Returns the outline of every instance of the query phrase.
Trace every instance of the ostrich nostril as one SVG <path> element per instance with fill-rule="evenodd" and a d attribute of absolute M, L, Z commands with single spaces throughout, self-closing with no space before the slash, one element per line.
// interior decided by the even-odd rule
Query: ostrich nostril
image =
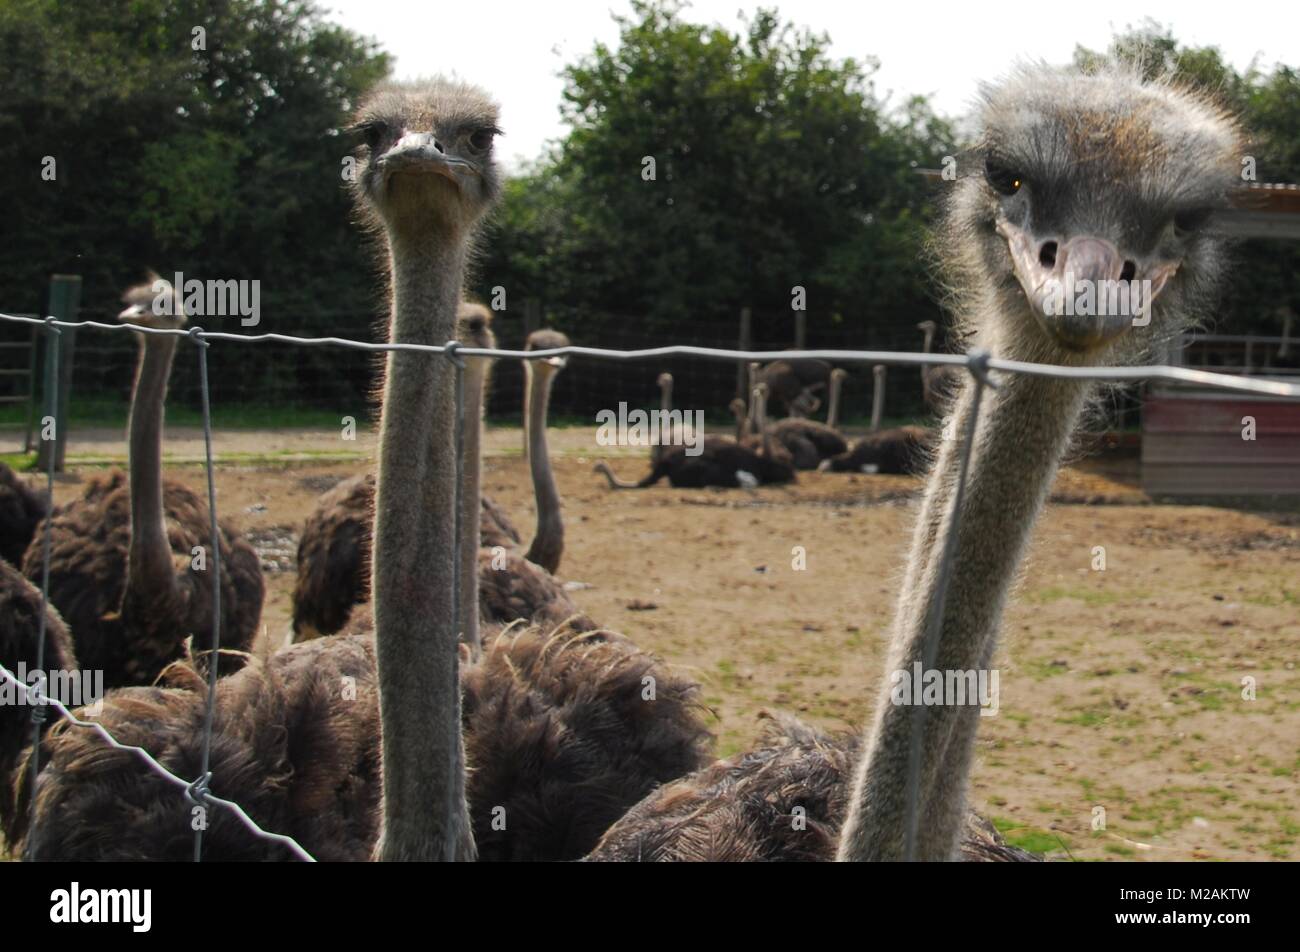
<path fill-rule="evenodd" d="M 439 141 L 435 139 L 433 142 L 434 148 L 440 153 L 445 154 L 445 149 Z"/>
<path fill-rule="evenodd" d="M 1055 267 L 1058 246 L 1056 241 L 1048 241 L 1043 244 L 1040 249 L 1039 258 L 1040 263 L 1045 267 L 1049 269 Z"/>
<path fill-rule="evenodd" d="M 1134 280 L 1136 273 L 1136 266 L 1134 262 L 1130 260 L 1126 260 L 1121 271 L 1120 280 L 1126 282 Z"/>

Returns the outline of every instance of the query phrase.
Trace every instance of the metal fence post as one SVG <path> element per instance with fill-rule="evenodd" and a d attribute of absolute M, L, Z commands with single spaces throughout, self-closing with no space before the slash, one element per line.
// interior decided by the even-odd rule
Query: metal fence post
<path fill-rule="evenodd" d="M 54 419 L 55 441 L 41 441 L 38 452 L 37 468 L 43 471 L 63 472 L 67 445 L 67 419 L 76 335 L 76 328 L 65 328 L 60 336 L 57 380 L 46 379 L 46 387 L 57 387 L 57 412 Z M 82 280 L 80 275 L 56 275 L 51 276 L 49 295 L 49 314 L 60 321 L 75 321 L 80 301 Z"/>

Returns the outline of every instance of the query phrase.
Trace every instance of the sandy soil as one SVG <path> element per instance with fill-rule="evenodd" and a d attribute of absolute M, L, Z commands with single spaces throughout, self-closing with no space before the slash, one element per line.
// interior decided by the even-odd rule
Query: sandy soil
<path fill-rule="evenodd" d="M 1136 464 L 1114 460 L 1063 471 L 1007 614 L 997 664 L 1001 681 L 1000 711 L 982 722 L 971 799 L 1023 844 L 1079 859 L 1300 859 L 1300 515 L 1151 504 L 1136 487 Z M 703 682 L 722 754 L 751 743 L 761 709 L 789 710 L 830 729 L 856 729 L 874 696 L 918 484 L 912 478 L 803 473 L 797 486 L 753 491 L 684 491 L 667 488 L 612 494 L 591 471 L 595 448 L 590 430 L 570 429 L 552 435 L 568 530 L 562 577 L 579 585 L 573 597 L 593 616 L 696 675 Z M 333 433 L 220 434 L 219 508 L 256 541 L 270 574 L 264 637 L 268 649 L 287 631 L 298 529 L 319 494 L 337 480 L 367 468 L 371 437 L 345 444 Z M 528 533 L 533 498 L 517 429 L 489 433 L 484 486 Z M 200 433 L 168 432 L 169 459 L 198 459 Z M 288 465 L 240 465 L 241 454 L 282 450 L 306 455 Z M 120 434 L 104 434 L 95 455 L 121 456 Z M 625 476 L 645 471 L 640 453 L 615 462 Z M 199 488 L 202 470 L 177 464 L 171 473 Z M 60 499 L 77 492 L 82 476 L 75 474 L 59 483 Z M 806 571 L 791 566 L 797 545 L 807 550 Z M 1095 546 L 1105 547 L 1106 570 L 1093 570 Z M 1256 700 L 1243 699 L 1244 678 L 1254 678 Z M 1105 830 L 1092 829 L 1097 809 L 1104 810 Z M 320 463 L 320 452 L 352 458 Z"/>

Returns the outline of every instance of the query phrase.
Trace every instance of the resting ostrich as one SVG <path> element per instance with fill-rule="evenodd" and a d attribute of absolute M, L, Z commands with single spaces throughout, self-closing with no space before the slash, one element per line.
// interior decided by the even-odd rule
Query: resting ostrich
<path fill-rule="evenodd" d="M 729 487 L 750 487 L 763 484 L 780 484 L 792 482 L 795 478 L 794 468 L 785 449 L 774 443 L 763 427 L 760 435 L 747 435 L 739 442 L 728 437 L 704 436 L 697 445 L 698 455 L 687 455 L 687 446 L 673 446 L 664 452 L 646 477 L 634 484 L 618 478 L 606 461 L 599 461 L 592 470 L 604 475 L 611 489 L 634 489 L 652 486 L 666 476 L 674 488 Z M 761 426 L 766 385 L 756 384 L 753 406 L 758 413 Z"/>
<path fill-rule="evenodd" d="M 856 441 L 844 452 L 821 462 L 818 467 L 823 471 L 880 474 L 919 474 L 925 471 L 935 431 L 915 426 L 904 426 L 869 433 Z"/>
<path fill-rule="evenodd" d="M 69 627 L 82 666 L 102 671 L 106 686 L 146 684 L 181 653 L 183 641 L 192 634 L 206 644 L 212 628 L 211 531 L 207 504 L 185 486 L 162 478 L 162 444 L 165 395 L 177 340 L 175 336 L 142 334 L 131 404 L 128 438 L 129 476 L 118 473 L 91 482 L 80 499 L 55 509 L 49 518 L 51 535 L 49 598 Z M 230 527 L 221 527 L 218 540 L 221 568 L 221 646 L 241 650 L 249 648 L 256 634 L 265 591 L 260 562 L 252 546 Z M 151 275 L 151 281 L 126 291 L 120 321 L 154 328 L 179 328 L 186 322 L 181 300 L 169 284 Z M 26 577 L 40 585 L 44 553 L 43 528 L 39 527 L 21 566 Z"/>
<path fill-rule="evenodd" d="M 25 480 L 20 477 L 6 464 L 0 462 L 0 558 L 15 566 L 21 565 L 22 558 L 32 539 L 36 527 L 45 517 L 48 511 L 48 504 L 44 493 L 37 491 Z"/>
<path fill-rule="evenodd" d="M 36 671 L 42 606 L 40 591 L 6 560 L 0 560 L 0 661 L 18 678 L 31 685 L 31 679 L 23 677 L 23 669 L 29 673 Z M 4 703 L 0 705 L 0 831 L 11 846 L 15 841 L 19 814 L 26 815 L 26 800 L 15 802 L 15 770 L 30 743 L 32 735 L 31 707 L 22 704 Z M 46 615 L 44 664 L 42 669 L 47 673 L 47 686 L 55 683 L 48 679 L 50 672 L 69 672 L 78 670 L 71 638 L 57 611 L 50 609 Z M 41 730 L 49 729 L 52 720 L 47 720 Z M 8 695 L 10 688 L 7 684 L 2 690 Z"/>
<path fill-rule="evenodd" d="M 811 359 L 778 360 L 758 370 L 756 374 L 751 374 L 750 389 L 757 383 L 767 383 L 771 400 L 785 416 L 807 416 L 816 410 L 820 404 L 815 394 L 826 388 L 832 371 L 831 365 L 824 361 Z"/>
<path fill-rule="evenodd" d="M 805 470 L 816 469 L 822 460 L 844 453 L 848 448 L 847 440 L 835 429 L 835 422 L 826 423 L 795 417 L 787 417 L 768 426 L 767 431 L 775 442 L 783 446 L 789 453 L 796 469 Z M 829 422 L 837 420 L 840 395 L 845 372 L 837 368 L 831 372 L 828 417 Z"/>
<path fill-rule="evenodd" d="M 1138 361 L 1154 341 L 1177 330 L 1209 302 L 1223 267 L 1220 243 L 1203 227 L 1233 184 L 1242 143 L 1236 123 L 1208 100 L 1165 82 L 1148 82 L 1120 67 L 1092 75 L 1029 65 L 984 94 L 978 173 L 962 177 L 950 198 L 939 243 L 962 308 L 959 327 L 973 344 L 1005 359 L 1083 366 Z M 932 611 L 937 611 L 944 541 L 950 529 L 966 430 L 975 412 L 975 387 L 964 387 L 951 414 L 956 439 L 943 442 L 920 509 L 898 603 L 884 682 L 846 804 L 832 801 L 823 816 L 843 822 L 835 854 L 843 860 L 950 860 L 958 856 L 966 817 L 965 794 L 980 713 L 974 705 L 909 706 L 891 703 L 891 674 L 921 665 L 931 671 L 987 671 L 996 650 L 1001 613 L 1039 510 L 1092 388 L 1087 381 L 1007 374 L 984 393 L 957 527 L 952 572 L 931 655 L 924 650 Z M 595 857 L 649 858 L 641 844 L 695 858 L 713 858 L 739 837 L 763 837 L 763 856 L 808 855 L 807 843 L 781 843 L 789 819 L 763 815 L 764 803 L 790 801 L 781 770 L 765 771 L 762 759 L 732 765 L 736 777 L 725 783 L 707 770 L 653 794 L 605 835 Z M 1133 328 L 1131 316 L 1064 316 L 1046 305 L 1048 284 L 1069 272 L 1080 283 L 1134 278 L 1151 281 L 1150 325 Z M 907 797 L 913 719 L 920 715 L 919 809 L 910 830 Z M 676 807 L 692 795 L 712 813 L 681 818 Z M 835 828 L 829 824 L 812 850 L 825 859 Z M 739 826 L 757 820 L 757 833 Z"/>
<path fill-rule="evenodd" d="M 922 364 L 921 369 L 924 401 L 927 407 L 937 411 L 943 411 L 949 404 L 962 382 L 963 371 L 957 367 L 948 365 L 934 366 Z M 924 333 L 923 353 L 931 354 L 934 339 L 937 332 L 937 323 L 931 320 L 926 320 L 915 325 Z"/>

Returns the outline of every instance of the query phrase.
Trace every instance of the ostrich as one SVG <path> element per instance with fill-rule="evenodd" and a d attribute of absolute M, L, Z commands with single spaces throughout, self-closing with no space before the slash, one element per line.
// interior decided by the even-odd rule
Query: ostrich
<path fill-rule="evenodd" d="M 796 469 L 805 470 L 816 469 L 822 460 L 844 453 L 848 448 L 848 443 L 835 428 L 839 407 L 840 394 L 845 372 L 837 368 L 830 375 L 828 422 L 824 423 L 797 417 L 788 417 L 772 424 L 766 429 L 773 440 L 784 447 L 789 453 Z"/>
<path fill-rule="evenodd" d="M 547 441 L 547 418 L 550 397 L 555 378 L 566 363 L 565 357 L 553 357 L 537 361 L 524 361 L 527 380 L 525 411 L 529 449 L 528 458 L 533 482 L 537 514 L 536 531 L 526 554 L 527 559 L 551 573 L 557 572 L 562 557 L 564 541 L 564 528 L 559 497 Z M 526 350 L 554 349 L 569 346 L 569 338 L 558 331 L 543 329 L 531 333 L 526 342 Z"/>
<path fill-rule="evenodd" d="M 44 493 L 37 491 L 25 480 L 20 477 L 6 464 L 0 462 L 0 559 L 19 567 L 37 526 L 47 515 L 48 503 Z"/>
<path fill-rule="evenodd" d="M 40 591 L 6 560 L 0 560 L 0 661 L 18 678 L 31 685 L 31 678 L 23 678 L 23 672 L 31 673 L 37 670 L 42 604 Z M 16 840 L 19 817 L 27 814 L 27 800 L 16 800 L 16 784 L 10 781 L 32 738 L 31 706 L 3 702 L 0 706 L 0 831 L 11 846 Z M 78 668 L 71 637 L 56 610 L 50 607 L 45 616 L 45 647 L 42 670 L 46 672 L 46 685 L 52 685 L 51 674 L 55 672 L 75 672 Z M 5 685 L 1 690 L 8 694 L 11 686 Z M 41 730 L 47 730 L 51 722 L 47 720 Z"/>
<path fill-rule="evenodd" d="M 872 412 L 869 430 L 874 431 L 879 430 L 882 419 L 886 393 L 887 365 L 876 365 L 872 367 L 873 375 L 873 391 Z"/>
<path fill-rule="evenodd" d="M 1174 333 L 1208 305 L 1223 269 L 1222 244 L 1204 227 L 1232 186 L 1243 141 L 1235 121 L 1204 97 L 1118 66 L 1094 74 L 1024 65 L 1000 86 L 985 89 L 975 173 L 962 177 L 950 198 L 940 239 L 950 279 L 962 302 L 959 326 L 971 342 L 1005 359 L 1079 366 L 1140 361 L 1158 338 Z M 652 858 L 673 847 L 677 856 L 708 858 L 727 854 L 728 841 L 753 836 L 765 838 L 764 855 L 862 860 L 950 860 L 962 852 L 966 789 L 980 713 L 973 704 L 914 707 L 891 702 L 892 673 L 914 669 L 962 672 L 986 671 L 995 653 L 1001 613 L 1039 510 L 1092 388 L 1086 380 L 1001 374 L 976 415 L 976 387 L 963 387 L 949 419 L 958 438 L 942 443 L 919 511 L 898 603 L 883 687 L 845 800 L 822 803 L 820 843 L 782 844 L 783 826 L 763 806 L 791 801 L 782 769 L 765 770 L 772 757 L 735 761 L 728 771 L 703 771 L 653 794 L 606 834 L 592 858 Z M 1070 273 L 1078 289 L 1087 281 L 1149 280 L 1145 318 L 1133 327 L 1133 315 L 1064 315 L 1046 303 L 1050 284 Z M 963 444 L 970 422 L 977 420 L 964 494 L 957 499 Z M 949 531 L 956 534 L 946 601 L 940 601 Z M 914 718 L 922 714 L 918 772 L 910 768 Z M 717 820 L 676 812 L 692 797 Z M 918 810 L 908 816 L 909 775 L 917 782 Z M 835 783 L 798 779 L 799 786 L 834 791 Z M 933 621 L 938 642 L 927 651 L 926 639 Z"/>
<path fill-rule="evenodd" d="M 881 474 L 919 474 L 925 471 L 934 434 L 932 430 L 915 426 L 904 426 L 869 433 L 856 441 L 845 452 L 822 461 L 818 467 L 821 471 Z"/>
<path fill-rule="evenodd" d="M 962 372 L 960 368 L 951 365 L 933 366 L 925 364 L 920 366 L 923 388 L 923 397 L 925 404 L 933 410 L 941 411 L 947 407 L 962 382 Z M 937 332 L 937 324 L 932 320 L 925 320 L 915 326 L 924 333 L 922 353 L 931 354 L 934 339 Z"/>
<path fill-rule="evenodd" d="M 255 661 L 219 683 L 212 766 L 217 791 L 243 804 L 263 823 L 284 830 L 327 859 L 473 859 L 480 838 L 485 858 L 574 858 L 591 847 L 604 828 L 652 789 L 701 766 L 708 736 L 698 718 L 697 686 L 672 674 L 620 636 L 529 628 L 491 636 L 481 659 L 460 667 L 454 594 L 473 587 L 478 575 L 456 571 L 465 555 L 454 551 L 451 376 L 445 358 L 397 351 L 388 355 L 381 427 L 373 580 L 374 635 L 342 635 L 292 646 L 264 663 Z M 451 336 L 462 271 L 476 225 L 499 191 L 492 150 L 497 108 L 474 87 L 435 80 L 385 87 L 361 105 L 359 126 L 368 139 L 355 192 L 358 203 L 387 240 L 393 299 L 390 340 L 428 344 Z M 175 810 L 175 791 L 86 733 L 55 729 L 47 738 L 36 806 L 40 841 L 17 840 L 26 858 L 175 858 L 189 836 L 189 815 Z M 193 664 L 177 662 L 163 687 L 112 692 L 99 721 L 128 743 L 145 743 L 166 766 L 189 776 L 196 767 L 204 683 Z M 229 818 L 213 815 L 207 835 L 209 859 L 283 858 L 282 848 L 248 838 Z M 410 584 L 425 575 L 452 581 L 446 585 Z M 647 682 L 655 685 L 655 703 L 644 700 Z M 495 828 L 502 808 L 509 833 Z M 475 768 L 466 782 L 466 757 Z M 473 532 L 461 544 L 473 550 Z"/>
<path fill-rule="evenodd" d="M 534 562 L 534 554 L 557 566 L 563 550 L 563 524 L 545 436 L 545 422 L 551 384 L 564 363 L 547 360 L 537 372 L 530 371 L 525 419 L 538 512 L 537 531 L 527 556 L 519 552 L 519 537 L 494 502 L 483 496 L 479 502 L 479 544 L 469 548 L 469 564 L 476 564 L 481 581 L 478 598 L 479 616 L 462 618 L 462 634 L 471 645 L 479 622 L 505 624 L 517 619 L 555 625 L 572 618 L 576 627 L 584 630 L 596 627 L 573 603 L 549 571 Z M 305 527 L 300 546 L 298 582 L 294 594 L 294 641 L 301 641 L 342 631 L 356 633 L 374 630 L 371 613 L 357 608 L 369 602 L 369 573 L 374 497 L 374 476 L 351 479 L 325 494 Z M 467 362 L 466 381 L 465 475 L 464 500 L 479 496 L 481 422 L 483 395 L 488 383 L 488 360 L 474 357 Z M 488 310 L 479 305 L 461 305 L 456 336 L 464 345 L 481 350 L 495 347 Z M 540 331 L 530 336 L 530 349 L 567 345 L 567 338 L 555 331 Z M 470 527 L 468 511 L 463 513 L 464 525 Z"/>
<path fill-rule="evenodd" d="M 784 416 L 806 416 L 815 411 L 820 404 L 816 392 L 826 389 L 832 370 L 830 364 L 820 360 L 811 359 L 778 360 L 751 373 L 750 390 L 757 383 L 766 383 L 769 388 L 770 397 L 782 411 Z"/>
<path fill-rule="evenodd" d="M 672 411 L 672 394 L 674 378 L 669 372 L 662 372 L 657 378 L 656 383 L 660 390 L 660 397 L 661 425 L 667 425 Z M 661 430 L 658 441 L 651 447 L 651 461 L 652 465 L 658 462 L 665 450 L 665 445 L 671 445 L 676 442 L 672 433 L 664 434 Z"/>
<path fill-rule="evenodd" d="M 666 476 L 674 488 L 733 487 L 751 487 L 756 485 L 789 483 L 795 481 L 795 471 L 787 453 L 772 441 L 763 427 L 760 436 L 745 435 L 739 442 L 728 437 L 704 436 L 697 445 L 698 455 L 688 455 L 688 446 L 673 446 L 663 453 L 647 476 L 635 483 L 620 480 L 606 461 L 596 462 L 593 471 L 604 475 L 611 489 L 648 488 Z M 753 407 L 759 416 L 758 424 L 761 428 L 765 401 L 766 385 L 760 383 L 755 386 Z M 741 432 L 747 434 L 746 425 L 741 423 Z"/>
<path fill-rule="evenodd" d="M 128 432 L 129 478 L 119 473 L 91 482 L 80 499 L 53 510 L 50 519 L 49 599 L 65 620 L 75 642 L 77 656 L 86 668 L 101 670 L 107 686 L 150 683 L 180 653 L 183 642 L 192 634 L 206 640 L 212 627 L 211 534 L 207 504 L 185 486 L 162 479 L 162 438 L 166 389 L 177 341 L 174 335 L 141 335 Z M 218 538 L 221 568 L 221 646 L 241 650 L 249 648 L 256 634 L 265 591 L 260 562 L 252 546 L 230 527 L 222 526 Z M 179 328 L 186 322 L 181 300 L 168 283 L 151 274 L 151 280 L 126 291 L 120 321 L 151 328 Z M 26 576 L 39 584 L 44 560 L 43 529 L 39 527 L 21 565 Z"/>

